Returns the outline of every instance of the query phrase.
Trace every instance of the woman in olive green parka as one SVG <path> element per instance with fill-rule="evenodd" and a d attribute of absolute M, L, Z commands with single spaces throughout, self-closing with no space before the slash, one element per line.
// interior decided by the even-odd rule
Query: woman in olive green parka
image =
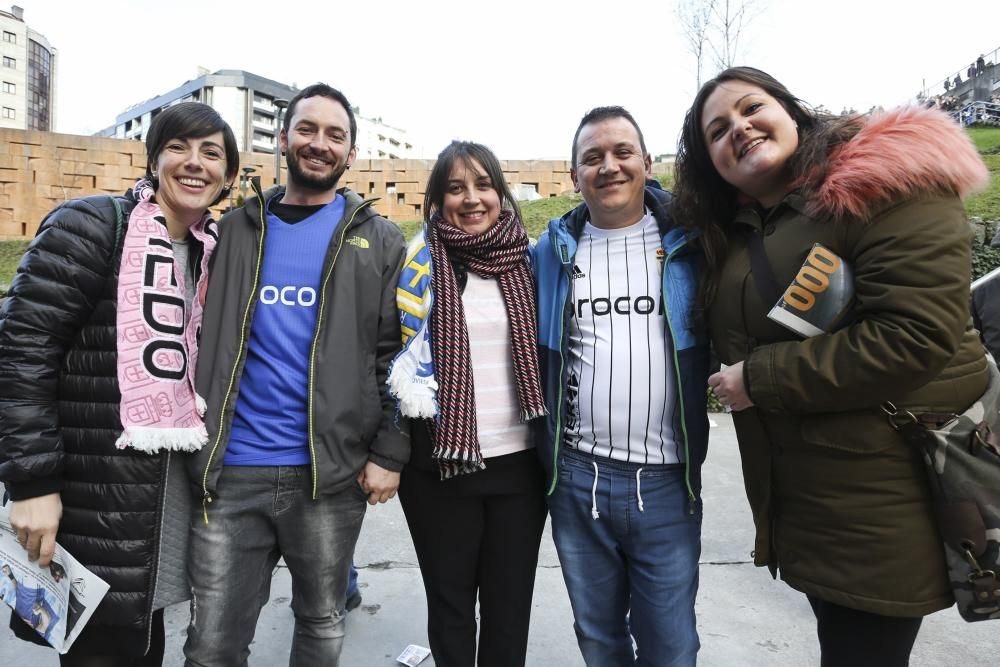
<path fill-rule="evenodd" d="M 720 401 L 732 408 L 756 530 L 753 560 L 807 595 L 817 617 L 824 665 L 906 665 L 922 617 L 953 604 L 941 543 L 934 525 L 923 463 L 890 426 L 879 406 L 886 400 L 914 412 L 961 412 L 984 392 L 988 377 L 983 348 L 968 320 L 971 234 L 960 197 L 985 182 L 987 171 L 962 129 L 937 110 L 906 109 L 867 118 L 823 116 L 812 112 L 771 76 L 751 68 L 732 68 L 703 86 L 684 122 L 673 215 L 700 233 L 709 268 L 701 289 L 705 316 L 723 370 L 709 380 Z M 775 302 L 764 298 L 791 285 L 816 242 L 835 253 L 853 271 L 854 301 L 832 332 L 806 337 L 766 317 Z M 751 244 L 760 243 L 768 270 L 751 267 Z M 821 293 L 825 281 L 814 274 L 809 287 Z"/>

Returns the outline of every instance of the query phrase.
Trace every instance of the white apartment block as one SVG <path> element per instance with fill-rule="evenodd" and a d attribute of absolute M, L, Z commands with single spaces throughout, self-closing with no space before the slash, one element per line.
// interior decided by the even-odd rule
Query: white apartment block
<path fill-rule="evenodd" d="M 368 118 L 360 115 L 359 109 L 355 108 L 355 113 L 357 125 L 357 159 L 395 159 L 416 157 L 414 147 L 408 138 L 406 131 L 384 124 L 381 118 Z"/>
<path fill-rule="evenodd" d="M 232 128 L 241 152 L 274 152 L 279 109 L 274 101 L 283 99 L 286 103 L 296 92 L 296 88 L 240 70 L 221 70 L 213 73 L 203 71 L 195 78 L 166 93 L 134 105 L 116 117 L 114 125 L 101 131 L 97 135 L 144 141 L 152 120 L 162 109 L 181 102 L 196 100 L 214 107 Z"/>
<path fill-rule="evenodd" d="M 14 5 L 9 12 L 0 10 L 0 127 L 31 130 L 54 131 L 56 119 L 56 98 L 55 91 L 57 52 L 43 35 L 31 29 L 23 20 L 23 8 Z"/>
<path fill-rule="evenodd" d="M 233 129 L 240 152 L 274 153 L 278 133 L 278 120 L 284 118 L 284 110 L 289 100 L 298 92 L 297 88 L 241 70 L 222 70 L 212 73 L 200 72 L 199 76 L 166 93 L 135 105 L 118 115 L 114 125 L 101 131 L 97 135 L 128 139 L 144 140 L 152 119 L 160 110 L 177 103 L 187 101 L 199 101 L 214 107 Z M 363 118 L 355 108 L 358 131 L 356 141 L 358 158 L 403 158 L 412 156 L 413 147 L 406 139 L 406 131 L 383 124 L 380 119 Z"/>

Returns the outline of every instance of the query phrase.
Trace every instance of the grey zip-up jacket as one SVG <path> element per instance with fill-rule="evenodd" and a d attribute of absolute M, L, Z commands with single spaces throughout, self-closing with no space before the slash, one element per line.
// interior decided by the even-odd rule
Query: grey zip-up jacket
<path fill-rule="evenodd" d="M 406 248 L 400 229 L 376 213 L 371 204 L 350 190 L 339 190 L 346 199 L 344 219 L 332 239 L 324 261 L 316 327 L 309 359 L 308 445 L 312 472 L 312 497 L 337 492 L 354 482 L 358 473 L 369 460 L 386 469 L 399 472 L 409 458 L 410 446 L 404 423 L 396 424 L 394 400 L 389 396 L 386 384 L 387 367 L 402 345 L 395 291 Z M 264 245 L 266 241 L 266 202 L 285 190 L 277 187 L 262 194 L 258 179 L 253 179 L 254 196 L 248 198 L 244 206 L 225 215 L 219 223 L 220 237 L 214 256 L 199 350 L 196 389 L 207 402 L 206 422 L 209 443 L 189 460 L 189 471 L 207 516 L 222 468 L 241 380 L 254 310 L 259 297 Z"/>

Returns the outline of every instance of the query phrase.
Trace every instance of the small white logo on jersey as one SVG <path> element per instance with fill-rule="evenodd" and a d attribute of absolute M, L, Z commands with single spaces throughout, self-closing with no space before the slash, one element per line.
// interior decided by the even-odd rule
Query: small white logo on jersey
<path fill-rule="evenodd" d="M 260 300 L 262 304 L 270 305 L 278 303 L 288 306 L 301 306 L 308 307 L 314 305 L 316 301 L 316 290 L 310 287 L 305 287 L 285 286 L 280 288 L 268 285 L 263 287 L 260 292 Z"/>

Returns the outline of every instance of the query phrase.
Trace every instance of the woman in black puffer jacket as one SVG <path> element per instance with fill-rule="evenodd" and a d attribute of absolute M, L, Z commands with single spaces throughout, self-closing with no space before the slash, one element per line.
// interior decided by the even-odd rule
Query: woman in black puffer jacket
<path fill-rule="evenodd" d="M 111 586 L 69 653 L 60 657 L 63 665 L 160 665 L 163 658 L 163 607 L 189 597 L 184 560 L 190 494 L 176 452 L 198 448 L 204 429 L 188 376 L 196 358 L 196 335 L 207 276 L 208 257 L 218 235 L 206 209 L 225 198 L 238 170 L 239 155 L 233 131 L 210 106 L 185 102 L 158 113 L 147 135 L 147 174 L 124 197 L 97 196 L 68 201 L 48 214 L 22 260 L 0 313 L 0 478 L 12 500 L 9 519 L 29 557 L 44 566 L 52 560 L 55 541 Z M 14 616 L 10 627 L 24 640 L 41 641 L 33 630 Z"/>

